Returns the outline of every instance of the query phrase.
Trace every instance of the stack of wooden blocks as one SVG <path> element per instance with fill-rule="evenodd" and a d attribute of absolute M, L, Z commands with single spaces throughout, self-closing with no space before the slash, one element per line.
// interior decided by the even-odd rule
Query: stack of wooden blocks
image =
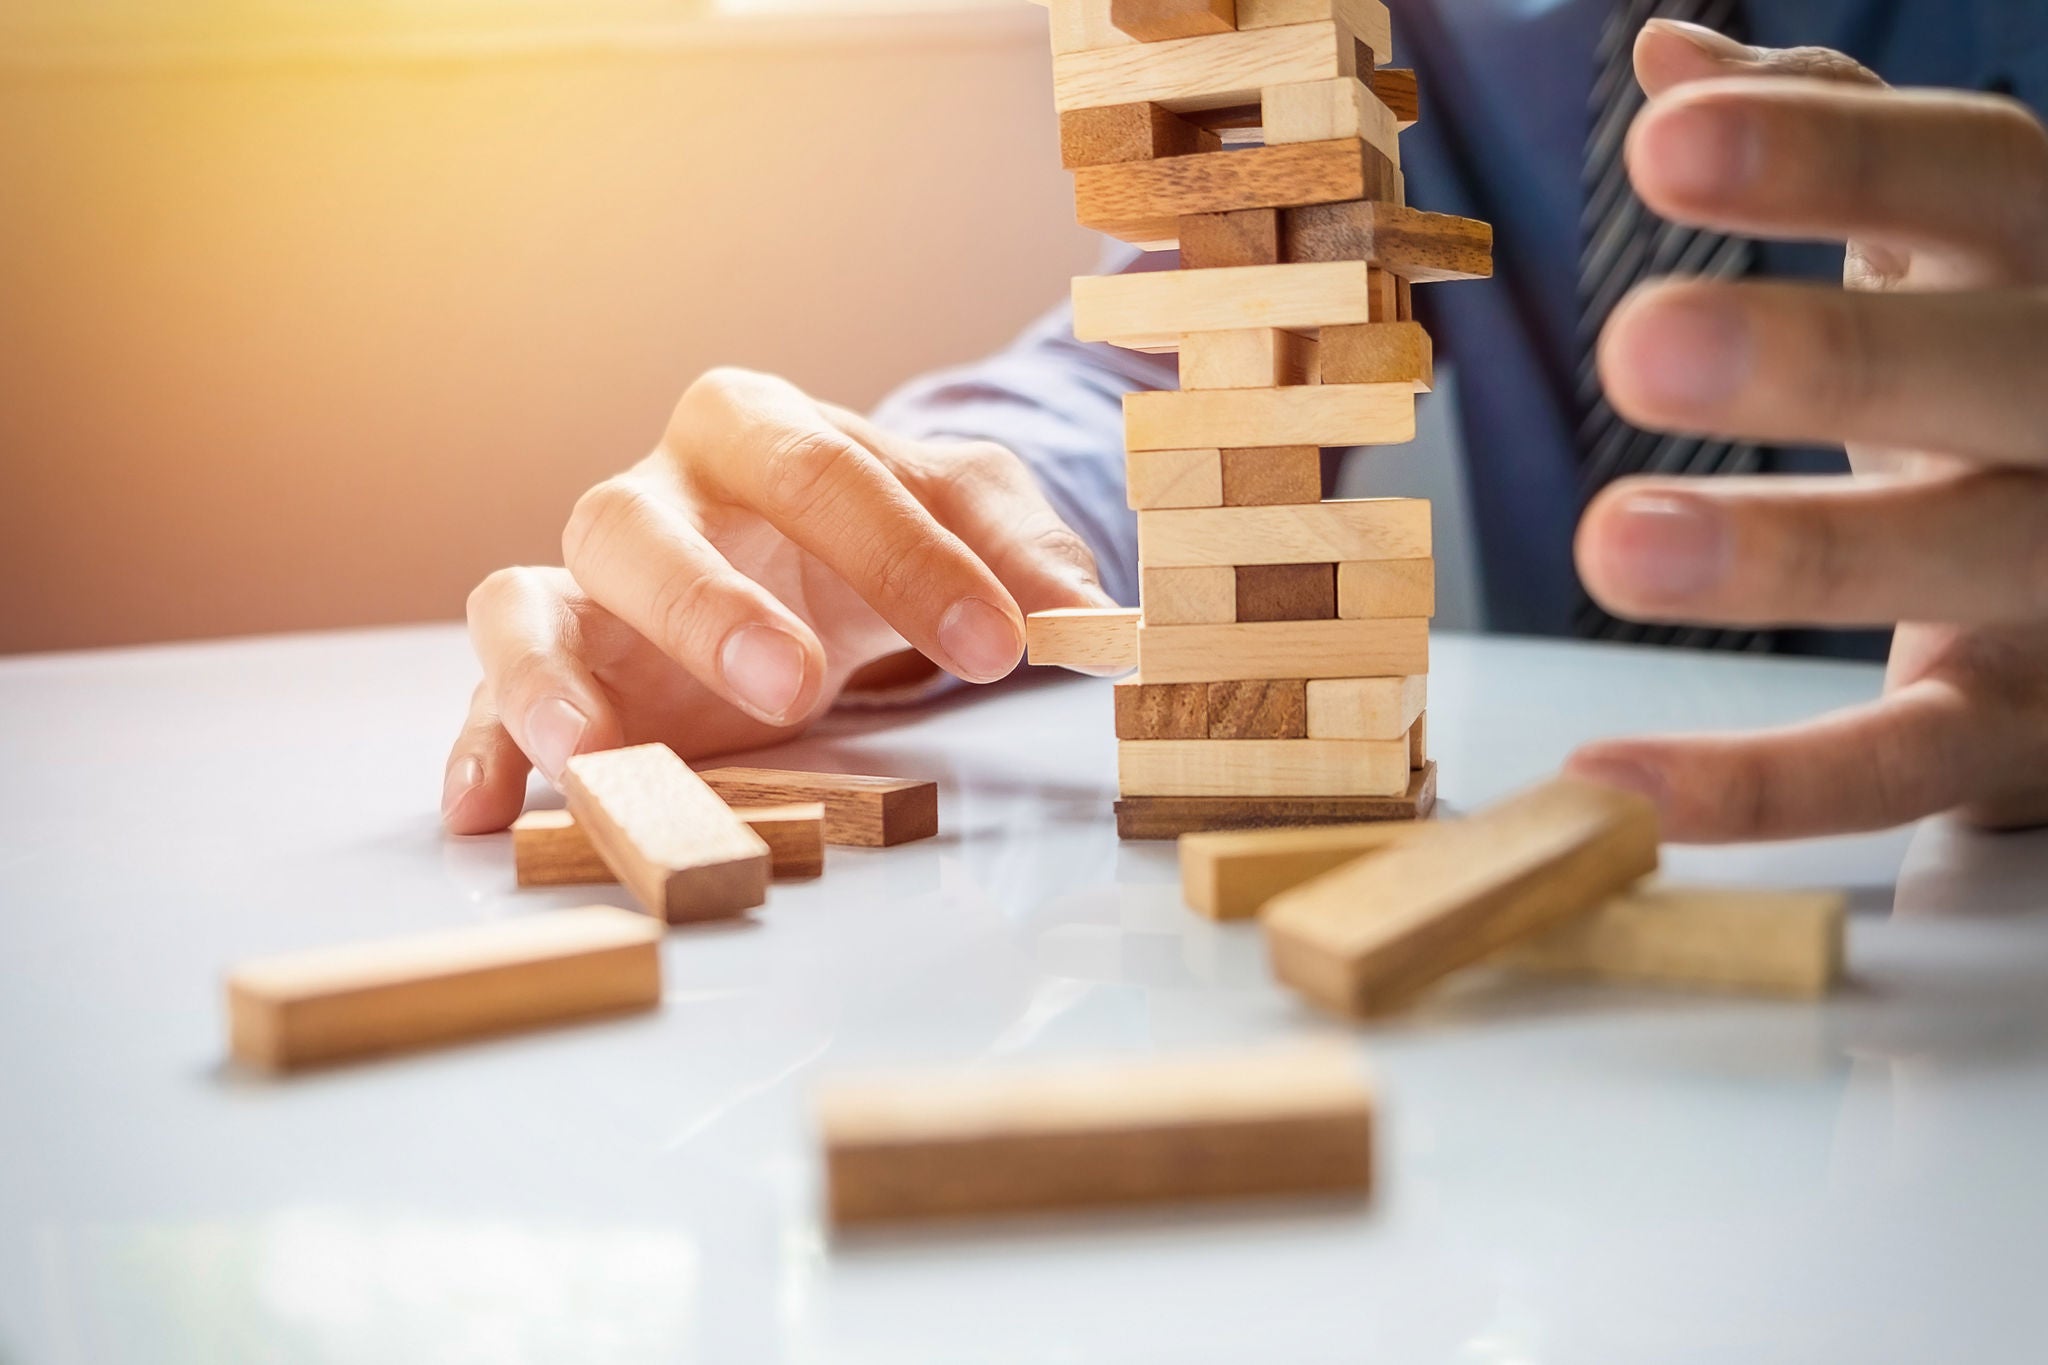
<path fill-rule="evenodd" d="M 1432 341 L 1410 315 L 1411 284 L 1490 275 L 1491 231 L 1485 224 L 1406 209 L 1397 134 L 1417 118 L 1414 73 L 1387 69 L 1392 23 L 1382 0 L 1050 0 L 1062 161 L 1074 171 L 1081 224 L 1151 250 L 1180 248 L 1180 269 L 1076 279 L 1073 292 L 1076 337 L 1180 356 L 1180 391 L 1136 393 L 1125 398 L 1128 501 L 1139 517 L 1140 611 L 1038 614 L 1031 622 L 1033 662 L 1138 669 L 1116 692 L 1121 835 L 1160 839 L 1199 829 L 1425 817 L 1434 805 L 1435 773 L 1424 742 L 1429 621 L 1435 611 L 1430 505 L 1418 499 L 1323 500 L 1323 449 L 1404 443 L 1414 438 L 1416 396 L 1432 386 Z"/>

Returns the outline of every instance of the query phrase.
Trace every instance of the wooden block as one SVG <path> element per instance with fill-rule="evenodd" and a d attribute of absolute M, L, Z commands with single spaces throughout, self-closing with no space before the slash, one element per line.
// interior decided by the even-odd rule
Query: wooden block
<path fill-rule="evenodd" d="M 1207 683 L 1207 738 L 1212 740 L 1307 739 L 1305 685 L 1302 680 L 1242 680 Z M 1184 736 L 1157 736 L 1176 739 Z"/>
<path fill-rule="evenodd" d="M 822 802 L 812 801 L 760 806 L 734 806 L 734 813 L 769 846 L 771 860 L 771 876 L 778 880 L 801 880 L 822 876 L 825 839 L 825 808 Z"/>
<path fill-rule="evenodd" d="M 1399 739 L 1407 737 L 1426 704 L 1426 677 L 1418 674 L 1400 677 L 1380 677 L 1314 680 L 1307 685 L 1307 725 L 1310 738 L 1345 739 Z"/>
<path fill-rule="evenodd" d="M 726 803 L 663 744 L 649 744 L 571 757 L 560 784 L 575 821 L 625 887 L 649 914 L 677 923 L 733 916 L 766 900 L 771 858 L 766 843 L 735 816 Z"/>
<path fill-rule="evenodd" d="M 1337 616 L 1336 566 L 1332 564 L 1283 564 L 1240 565 L 1235 568 L 1236 603 L 1235 620 L 1242 622 L 1334 620 Z"/>
<path fill-rule="evenodd" d="M 1256 798 L 1246 797 L 1123 797 L 1114 803 L 1119 837 L 1128 840 L 1161 840 L 1201 831 L 1318 826 L 1372 821 L 1413 822 L 1430 819 L 1436 804 L 1436 767 L 1433 763 L 1414 773 L 1404 794 L 1392 797 Z"/>
<path fill-rule="evenodd" d="M 1229 212 L 1182 215 L 1177 230 L 1182 269 L 1225 268 L 1279 265 L 1279 211 L 1275 209 L 1251 209 Z"/>
<path fill-rule="evenodd" d="M 1331 80 L 1268 87 L 1261 95 L 1262 125 L 1265 144 L 1269 146 L 1358 138 L 1397 167 L 1401 163 L 1395 116 L 1364 81 L 1352 76 Z"/>
<path fill-rule="evenodd" d="M 1110 0 L 1047 0 L 1051 46 L 1054 55 L 1135 44 L 1137 40 L 1113 26 Z"/>
<path fill-rule="evenodd" d="M 1254 103 L 1264 87 L 1358 75 L 1357 40 L 1337 22 L 1325 21 L 1153 43 L 1138 43 L 1055 55 L 1053 62 L 1054 104 L 1061 111 L 1145 101 L 1161 104 L 1178 113 Z"/>
<path fill-rule="evenodd" d="M 1027 615 L 1027 661 L 1032 664 L 1108 673 L 1126 671 L 1136 666 L 1136 631 L 1140 612 L 1125 608 L 1084 608 L 1043 611 Z"/>
<path fill-rule="evenodd" d="M 705 771 L 700 775 L 720 796 L 740 807 L 819 802 L 824 806 L 823 838 L 829 844 L 882 848 L 929 837 L 938 833 L 937 783 L 929 781 L 879 776 L 738 767 L 724 767 Z"/>
<path fill-rule="evenodd" d="M 1135 392 L 1124 395 L 1127 449 L 1149 449 L 1204 446 L 1235 450 L 1265 444 L 1340 447 L 1405 444 L 1415 438 L 1415 394 L 1405 386 L 1307 385 L 1277 390 L 1224 390 L 1187 392 Z"/>
<path fill-rule="evenodd" d="M 1186 833 L 1179 839 L 1178 854 L 1183 898 L 1191 908 L 1213 920 L 1249 919 L 1272 897 L 1407 837 L 1414 824 L 1383 822 L 1306 828 Z"/>
<path fill-rule="evenodd" d="M 1422 558 L 1431 553 L 1430 503 L 1425 499 L 1389 498 L 1332 500 L 1308 505 L 1159 510 L 1139 515 L 1139 561 L 1152 568 L 1192 565 L 1338 563 L 1345 561 Z"/>
<path fill-rule="evenodd" d="M 1127 506 L 1140 510 L 1221 506 L 1223 493 L 1220 451 L 1213 449 L 1199 450 L 1138 451 L 1129 453 L 1126 464 Z"/>
<path fill-rule="evenodd" d="M 1333 384 L 1407 384 L 1420 394 L 1433 389 L 1433 344 L 1428 332 L 1412 320 L 1326 328 L 1320 332 L 1320 372 L 1324 381 Z"/>
<path fill-rule="evenodd" d="M 1398 302 L 1397 277 L 1375 266 L 1370 268 L 1370 277 L 1372 324 L 1383 324 L 1398 321 Z"/>
<path fill-rule="evenodd" d="M 1226 449 L 1221 454 L 1222 505 L 1234 507 L 1317 503 L 1322 499 L 1322 451 L 1315 446 Z"/>
<path fill-rule="evenodd" d="M 1349 562 L 1337 565 L 1337 617 L 1344 619 L 1376 619 L 1394 617 L 1434 617 L 1434 558 L 1413 557 Z"/>
<path fill-rule="evenodd" d="M 1406 738 L 1395 741 L 1235 740 L 1173 741 L 1118 741 L 1119 791 L 1124 796 L 1250 796 L 1295 797 L 1403 794 L 1411 784 Z"/>
<path fill-rule="evenodd" d="M 1316 382 L 1316 341 L 1295 333 L 1273 329 L 1245 329 L 1228 331 L 1191 333 L 1181 338 L 1179 349 L 1179 385 L 1182 390 L 1268 388 Z M 1219 462 L 1217 495 L 1221 499 L 1221 482 Z"/>
<path fill-rule="evenodd" d="M 1393 50 L 1392 23 L 1388 6 L 1381 0 L 1238 0 L 1236 11 L 1237 26 L 1241 31 L 1306 24 L 1328 19 L 1336 21 L 1359 42 L 1372 49 L 1380 62 L 1388 61 Z"/>
<path fill-rule="evenodd" d="M 1345 1049 L 1301 1047 L 1283 1051 L 1057 1066 L 982 1068 L 945 1075 L 910 1073 L 839 1082 L 821 1090 L 817 1102 L 831 1221 L 838 1226 L 1035 1211 L 1301 1194 L 1364 1195 L 1371 1187 L 1373 1098 Z"/>
<path fill-rule="evenodd" d="M 1130 242 L 1149 246 L 1176 240 L 1182 216 L 1330 203 L 1373 198 L 1385 193 L 1391 167 L 1382 154 L 1358 138 L 1241 149 L 1076 168 L 1075 175 L 1076 213 L 1081 225 Z"/>
<path fill-rule="evenodd" d="M 1198 127 L 1156 104 L 1138 103 L 1064 112 L 1059 115 L 1059 134 L 1063 166 L 1067 169 L 1144 161 L 1221 151 L 1223 143 L 1216 133 Z"/>
<path fill-rule="evenodd" d="M 232 1055 L 246 1065 L 279 1070 L 434 1045 L 539 1025 L 655 1008 L 661 999 L 660 924 L 634 912 L 603 906 L 538 913 L 382 941 L 308 950 L 248 962 L 232 969 L 225 983 Z"/>
<path fill-rule="evenodd" d="M 1398 131 L 1406 131 L 1420 120 L 1419 91 L 1416 72 L 1412 69 L 1382 68 L 1374 73 L 1373 86 L 1375 94 L 1392 111 Z"/>
<path fill-rule="evenodd" d="M 1261 919 L 1277 977 L 1326 1010 L 1365 1017 L 1396 1009 L 1451 972 L 1585 911 L 1655 870 L 1659 851 L 1656 808 L 1645 798 L 1592 784 L 1560 778 L 1457 822 L 1437 824 L 1390 849 L 1320 877 L 1270 901 Z M 1407 767 L 1406 742 L 1399 743 L 1400 766 Z"/>
<path fill-rule="evenodd" d="M 1651 884 L 1622 893 L 1589 912 L 1512 945 L 1492 960 L 1515 969 L 1807 997 L 1824 995 L 1843 975 L 1846 899 L 1839 891 L 1783 892 L 1683 887 Z"/>
<path fill-rule="evenodd" d="M 1142 42 L 1154 42 L 1231 32 L 1235 29 L 1235 0 L 1111 0 L 1111 21 L 1117 28 Z"/>
<path fill-rule="evenodd" d="M 613 883 L 617 879 L 567 810 L 540 810 L 523 813 L 511 827 L 516 885 L 525 888 L 546 886 Z"/>
<path fill-rule="evenodd" d="M 1287 210 L 1281 214 L 1281 247 L 1285 262 L 1368 262 L 1413 284 L 1487 278 L 1492 275 L 1493 228 L 1483 222 L 1414 210 L 1388 203 L 1361 202 L 1319 205 Z"/>
<path fill-rule="evenodd" d="M 1222 681 L 1279 677 L 1314 679 L 1404 675 L 1428 672 L 1428 620 L 1314 621 L 1223 625 L 1141 626 L 1138 632 L 1138 662 L 1145 680 L 1155 682 Z"/>
<path fill-rule="evenodd" d="M 1141 623 L 1147 625 L 1186 625 L 1230 623 L 1236 619 L 1236 579 L 1233 567 L 1217 565 L 1154 569 L 1141 567 Z"/>
<path fill-rule="evenodd" d="M 1209 685 L 1200 683 L 1178 684 L 1153 684 L 1131 679 L 1114 685 L 1115 731 L 1118 739 L 1143 740 L 1198 739 L 1209 737 Z"/>
<path fill-rule="evenodd" d="M 1409 731 L 1410 761 L 1411 770 L 1420 770 L 1429 764 L 1426 722 L 1426 713 L 1419 713 L 1414 724 Z"/>
<path fill-rule="evenodd" d="M 1075 334 L 1078 340 L 1179 347 L 1187 333 L 1264 329 L 1299 329 L 1368 321 L 1372 304 L 1371 268 L 1359 262 L 1335 262 L 1311 265 L 1246 267 L 1079 277 L 1072 281 Z M 1231 158 L 1249 153 L 1224 153 Z M 1239 444 L 1276 444 L 1254 441 Z"/>

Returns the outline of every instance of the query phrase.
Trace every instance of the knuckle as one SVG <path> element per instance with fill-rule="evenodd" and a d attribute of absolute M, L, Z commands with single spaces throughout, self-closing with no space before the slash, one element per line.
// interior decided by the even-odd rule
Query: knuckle
<path fill-rule="evenodd" d="M 1069 564 L 1092 575 L 1096 573 L 1098 566 L 1093 553 L 1081 536 L 1064 523 L 1054 520 L 1051 524 L 1039 529 L 1032 537 L 1033 547 L 1049 558 Z"/>
<path fill-rule="evenodd" d="M 1879 85 L 1883 82 L 1877 75 L 1852 57 L 1840 51 L 1822 47 L 1808 46 L 1769 52 L 1764 59 L 1765 67 L 1777 74 L 1855 84 Z"/>
<path fill-rule="evenodd" d="M 712 580 L 708 575 L 694 571 L 679 571 L 670 574 L 656 587 L 650 605 L 652 620 L 662 646 L 675 657 L 690 658 L 701 652 L 697 646 L 706 631 L 710 610 Z"/>
<path fill-rule="evenodd" d="M 1813 358 L 1802 385 L 1818 416 L 1833 428 L 1866 415 L 1872 404 L 1884 396 L 1887 388 L 1882 374 L 1883 352 L 1866 300 L 1850 293 L 1820 292 L 1808 296 L 1812 304 L 1807 321 L 1813 335 L 1802 353 Z"/>
<path fill-rule="evenodd" d="M 907 544 L 879 537 L 868 548 L 862 562 L 862 576 L 869 599 L 880 606 L 912 600 L 938 581 L 924 544 Z"/>
<path fill-rule="evenodd" d="M 501 568 L 490 573 L 473 588 L 466 599 L 466 619 L 473 624 L 498 614 L 517 592 L 522 580 L 522 570 L 515 568 Z"/>
<path fill-rule="evenodd" d="M 1850 562 L 1851 556 L 1839 521 L 1825 508 L 1811 508 L 1802 505 L 1786 508 L 1778 528 L 1781 550 L 1778 580 L 1803 604 L 1839 604 L 1857 585 Z"/>
<path fill-rule="evenodd" d="M 850 439 L 835 431 L 805 430 L 783 438 L 769 447 L 762 465 L 760 489 L 765 502 L 796 520 L 822 511 L 838 489 L 848 466 L 860 456 Z"/>
<path fill-rule="evenodd" d="M 1983 107 L 1988 128 L 1983 143 L 1992 162 L 1988 183 L 1994 187 L 1993 205 L 2004 221 L 2000 224 L 2007 239 L 2039 258 L 2048 248 L 2048 129 L 2030 107 L 2006 96 L 1984 96 Z"/>
<path fill-rule="evenodd" d="M 573 569 L 580 563 L 587 564 L 603 555 L 607 543 L 641 514 L 642 493 L 624 480 L 613 478 L 597 483 L 578 498 L 563 532 L 563 561 Z"/>

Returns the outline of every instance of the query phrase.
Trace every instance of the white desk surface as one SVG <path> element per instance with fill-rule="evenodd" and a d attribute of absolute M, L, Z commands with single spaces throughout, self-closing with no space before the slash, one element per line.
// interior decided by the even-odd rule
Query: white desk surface
<path fill-rule="evenodd" d="M 1852 889 L 1854 989 L 1821 1007 L 1589 985 L 1466 980 L 1408 1019 L 1355 1031 L 1314 1016 L 1268 980 L 1254 929 L 1205 923 L 1179 906 L 1172 846 L 1117 843 L 1108 685 L 1074 678 L 1001 689 L 893 721 L 836 719 L 785 761 L 940 779 L 942 837 L 892 850 L 831 849 L 822 881 L 779 887 L 751 925 L 673 932 L 659 1013 L 268 1082 L 224 1065 L 219 974 L 244 956 L 619 897 L 611 888 L 516 892 L 506 838 L 443 839 L 434 816 L 443 756 L 474 674 L 458 630 L 420 629 L 0 661 L 0 1362 L 453 1361 L 1209 1361 L 1540 1362 L 2013 1361 L 2042 1358 L 2048 1174 L 2048 840 L 1972 836 L 1939 822 L 1889 836 L 1671 855 L 1676 877 Z M 1384 1086 L 1380 1195 L 1364 1210 L 1297 1206 L 1031 1222 L 834 1242 L 823 1229 L 804 1096 L 817 1077 L 849 1066 L 1183 1050 L 1330 1034 L 1353 1038 Z M 1429 727 L 1451 808 L 1488 800 L 1551 772 L 1575 742 L 1604 733 L 1786 721 L 1874 693 L 1874 670 L 1439 637 Z"/>

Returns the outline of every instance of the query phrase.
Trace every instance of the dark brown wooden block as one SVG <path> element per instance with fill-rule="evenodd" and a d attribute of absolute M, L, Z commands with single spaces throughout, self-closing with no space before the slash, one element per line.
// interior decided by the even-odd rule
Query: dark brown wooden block
<path fill-rule="evenodd" d="M 1279 210 L 1273 209 L 1252 209 L 1232 212 L 1184 215 L 1179 222 L 1180 262 L 1183 269 L 1218 268 L 1280 264 Z"/>
<path fill-rule="evenodd" d="M 1331 620 L 1337 617 L 1336 564 L 1273 564 L 1236 566 L 1237 598 L 1236 621 L 1257 622 Z"/>
<path fill-rule="evenodd" d="M 1398 797 L 1253 798 L 1219 797 L 1123 797 L 1115 803 L 1119 837 L 1128 840 L 1170 840 L 1186 833 L 1213 830 L 1275 828 L 1431 818 L 1436 807 L 1437 765 L 1433 760 L 1415 774 L 1407 792 Z"/>
<path fill-rule="evenodd" d="M 1078 168 L 1075 173 L 1077 216 L 1082 225 L 1132 242 L 1153 243 L 1176 240 L 1180 218 L 1187 215 L 1356 201 L 1383 194 L 1393 168 L 1387 158 L 1361 140 L 1354 138 L 1244 149 Z"/>
<path fill-rule="evenodd" d="M 1141 42 L 1155 42 L 1231 32 L 1236 28 L 1235 0 L 1110 0 L 1110 18 L 1113 26 Z"/>
<path fill-rule="evenodd" d="M 1403 131 L 1420 121 L 1419 90 L 1416 72 L 1412 69 L 1398 68 L 1382 68 L 1371 72 L 1370 85 L 1374 92 L 1394 115 L 1398 127 Z"/>
<path fill-rule="evenodd" d="M 1065 112 L 1060 115 L 1059 131 L 1063 166 L 1069 169 L 1143 161 L 1221 151 L 1221 142 L 1216 134 L 1200 128 L 1156 104 L 1138 103 Z"/>
<path fill-rule="evenodd" d="M 1304 680 L 1223 681 L 1207 684 L 1207 737 L 1211 739 L 1301 739 L 1307 737 L 1306 684 Z"/>
<path fill-rule="evenodd" d="M 1290 208 L 1281 215 L 1282 258 L 1287 263 L 1362 260 L 1413 283 L 1489 278 L 1492 273 L 1492 226 L 1473 220 L 1422 212 L 1387 203 L 1361 201 Z"/>
<path fill-rule="evenodd" d="M 1223 506 L 1259 506 L 1314 503 L 1322 498 L 1322 461 L 1320 448 L 1311 446 L 1234 449 L 1221 451 Z"/>
<path fill-rule="evenodd" d="M 1134 681 L 1119 683 L 1114 689 L 1116 737 L 1122 740 L 1200 739 L 1209 737 L 1209 685 L 1201 683 L 1148 684 Z M 1305 726 L 1305 687 L 1304 683 L 1304 730 Z"/>

